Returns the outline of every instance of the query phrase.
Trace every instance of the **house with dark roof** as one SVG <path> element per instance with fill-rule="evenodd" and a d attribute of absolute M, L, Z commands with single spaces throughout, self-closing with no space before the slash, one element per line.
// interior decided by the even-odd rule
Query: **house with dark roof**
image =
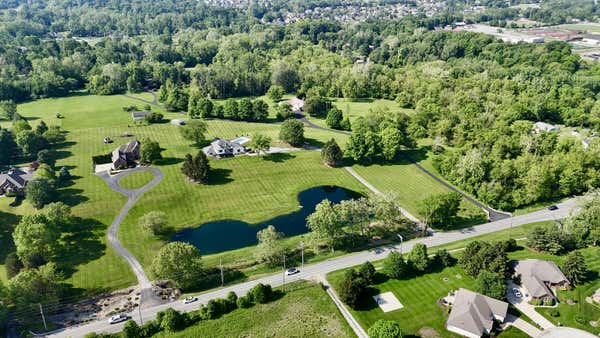
<path fill-rule="evenodd" d="M 504 322 L 508 308 L 508 303 L 462 288 L 455 293 L 451 311 L 446 324 L 446 329 L 462 336 L 473 338 L 478 338 L 489 334 L 493 327 L 495 321 Z"/>
<path fill-rule="evenodd" d="M 113 167 L 113 169 L 125 168 L 134 164 L 140 157 L 140 142 L 136 140 L 132 140 L 126 144 L 120 146 L 113 151 L 111 156 Z"/>
<path fill-rule="evenodd" d="M 522 285 L 526 290 L 528 294 L 532 299 L 541 300 L 547 300 L 556 298 L 550 288 L 567 288 L 570 284 L 566 277 L 554 262 L 534 259 L 517 260 L 514 266 L 515 275 L 520 279 Z"/>
<path fill-rule="evenodd" d="M 19 195 L 24 194 L 24 190 L 28 182 L 34 179 L 34 173 L 35 171 L 32 166 L 27 168 L 12 168 L 5 173 L 0 173 L 0 195 L 3 195 L 7 193 L 13 193 Z"/>
<path fill-rule="evenodd" d="M 233 140 L 228 140 L 217 138 L 215 138 L 208 147 L 203 148 L 203 152 L 208 156 L 210 156 L 218 158 L 229 157 L 246 153 L 247 151 L 243 144 L 248 143 L 245 140 L 241 141 L 236 141 L 244 138 L 240 138 Z"/>

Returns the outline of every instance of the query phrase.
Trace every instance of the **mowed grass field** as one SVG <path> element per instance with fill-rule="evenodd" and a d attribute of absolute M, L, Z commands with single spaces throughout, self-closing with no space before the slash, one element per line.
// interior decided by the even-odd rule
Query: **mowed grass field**
<path fill-rule="evenodd" d="M 142 187 L 151 182 L 154 178 L 154 174 L 146 171 L 139 171 L 128 175 L 119 179 L 118 184 L 123 188 L 131 190 L 138 189 Z"/>
<path fill-rule="evenodd" d="M 238 309 L 215 320 L 202 321 L 182 331 L 174 333 L 162 333 L 154 337 L 282 337 L 334 337 L 338 338 L 349 337 L 356 337 L 333 302 L 320 285 L 307 282 L 298 282 L 288 285 L 288 291 L 281 298 L 266 304 L 259 304 L 247 309 Z"/>
<path fill-rule="evenodd" d="M 371 112 L 383 111 L 384 112 L 404 112 L 408 114 L 412 113 L 412 109 L 407 109 L 401 108 L 394 100 L 380 99 L 374 99 L 354 100 L 339 98 L 332 99 L 333 105 L 342 111 L 344 116 L 349 118 L 351 122 L 359 117 L 363 117 L 367 115 Z M 323 127 L 327 127 L 324 116 L 323 118 L 309 117 L 308 118 L 314 123 Z"/>
<path fill-rule="evenodd" d="M 106 230 L 126 201 L 125 197 L 113 191 L 99 178 L 93 174 L 91 156 L 108 153 L 119 145 L 127 142 L 131 138 L 119 137 L 125 132 L 133 134 L 133 138 L 143 139 L 148 137 L 160 142 L 165 160 L 156 166 L 165 172 L 165 180 L 141 198 L 131 216 L 127 218 L 120 234 L 125 245 L 129 245 L 142 262 L 149 262 L 164 241 L 142 237 L 136 226 L 138 216 L 149 210 L 163 210 L 174 227 L 196 226 L 206 221 L 224 218 L 237 218 L 248 221 L 260 221 L 298 208 L 296 193 L 316 185 L 340 185 L 359 192 L 365 189 L 342 169 L 331 169 L 320 164 L 318 152 L 301 151 L 285 155 L 258 158 L 246 157 L 210 162 L 217 169 L 214 184 L 204 186 L 189 183 L 180 172 L 181 161 L 186 153 L 196 154 L 200 149 L 191 145 L 181 137 L 177 127 L 168 123 L 134 127 L 128 114 L 121 107 L 135 105 L 142 109 L 145 103 L 118 95 L 110 96 L 77 95 L 67 98 L 39 100 L 19 105 L 18 110 L 34 126 L 43 120 L 49 125 L 59 125 L 66 133 L 67 140 L 58 150 L 57 167 L 67 166 L 74 177 L 72 185 L 59 190 L 59 199 L 70 205 L 75 215 L 85 220 L 86 228 L 72 229 L 65 237 L 72 247 L 80 248 L 80 252 L 72 257 L 61 255 L 63 266 L 69 266 L 67 282 L 78 288 L 91 291 L 100 291 L 118 289 L 134 284 L 136 280 L 129 267 L 106 243 Z M 9 252 L 14 251 L 10 234 L 20 215 L 34 212 L 26 201 L 17 207 L 8 206 L 12 199 L 0 197 L 0 219 L 5 220 L 0 223 L 0 277 L 5 281 L 4 259 Z M 209 128 L 207 138 L 218 137 L 232 138 L 238 135 L 251 135 L 257 132 L 269 135 L 278 146 L 279 124 L 250 123 L 213 120 L 208 122 Z M 334 136 L 343 145 L 347 136 L 307 128 L 305 135 L 310 142 L 317 146 Z M 136 188 L 148 181 L 150 177 L 136 175 L 125 179 L 124 184 L 130 188 Z M 166 118 L 186 118 L 183 114 L 165 112 L 153 106 L 154 110 L 163 112 Z M 112 144 L 103 144 L 103 137 L 111 137 L 116 141 Z M 11 123 L 0 119 L 0 125 L 7 128 Z M 61 119 L 56 118 L 57 111 L 62 115 Z M 222 207 L 230 204 L 235 207 Z"/>

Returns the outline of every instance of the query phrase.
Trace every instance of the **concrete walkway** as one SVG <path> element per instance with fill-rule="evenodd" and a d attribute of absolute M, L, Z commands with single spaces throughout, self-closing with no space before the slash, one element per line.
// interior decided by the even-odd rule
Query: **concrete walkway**
<path fill-rule="evenodd" d="M 517 328 L 526 334 L 531 337 L 538 337 L 542 332 L 541 330 L 529 323 L 520 318 L 513 315 L 508 314 L 505 321 L 505 326 L 509 326 L 511 325 Z"/>
<path fill-rule="evenodd" d="M 320 275 L 319 278 L 324 286 L 325 290 L 344 317 L 349 325 L 351 327 L 358 338 L 369 338 L 368 334 L 365 331 L 352 315 L 339 298 L 327 280 L 324 275 Z"/>
<path fill-rule="evenodd" d="M 108 185 L 111 189 L 128 197 L 127 203 L 123 207 L 110 225 L 108 233 L 108 240 L 111 245 L 122 258 L 128 263 L 135 275 L 141 288 L 141 299 L 142 307 L 152 307 L 163 302 L 156 297 L 152 291 L 152 284 L 138 260 L 119 242 L 117 234 L 120 224 L 141 195 L 158 184 L 163 178 L 163 174 L 158 168 L 142 167 L 135 168 L 126 170 L 112 176 L 107 172 L 103 172 L 98 174 Z M 155 177 L 152 181 L 139 189 L 131 190 L 122 188 L 118 183 L 120 179 L 131 174 L 140 171 L 147 171 L 153 173 Z"/>
<path fill-rule="evenodd" d="M 354 177 L 362 184 L 366 187 L 372 192 L 378 195 L 382 195 L 382 192 L 380 191 L 361 176 L 352 168 L 348 166 L 345 166 L 344 169 Z M 403 215 L 410 220 L 418 224 L 421 224 L 421 221 L 416 217 L 410 213 L 405 209 L 399 206 L 398 207 L 398 208 Z"/>

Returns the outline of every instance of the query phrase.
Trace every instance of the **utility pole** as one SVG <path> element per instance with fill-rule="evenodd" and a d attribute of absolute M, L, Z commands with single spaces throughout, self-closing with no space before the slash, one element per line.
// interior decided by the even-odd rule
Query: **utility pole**
<path fill-rule="evenodd" d="M 140 326 L 143 325 L 143 322 L 141 310 L 141 301 L 139 305 L 138 304 L 138 309 L 140 324 Z"/>
<path fill-rule="evenodd" d="M 282 286 L 284 293 L 285 291 L 285 283 L 286 267 L 285 258 L 285 254 L 283 254 L 283 277 L 282 275 L 283 279 L 283 288 Z"/>
<path fill-rule="evenodd" d="M 222 262 L 222 258 L 220 258 L 220 270 L 221 282 L 221 286 L 224 286 L 224 274 Z"/>
<path fill-rule="evenodd" d="M 302 241 L 300 242 L 301 252 L 301 267 L 304 268 L 304 242 Z"/>
<path fill-rule="evenodd" d="M 38 303 L 40 311 L 41 316 L 43 321 L 44 327 L 46 331 L 48 330 L 47 327 L 47 325 L 43 311 L 43 309 L 41 303 Z"/>

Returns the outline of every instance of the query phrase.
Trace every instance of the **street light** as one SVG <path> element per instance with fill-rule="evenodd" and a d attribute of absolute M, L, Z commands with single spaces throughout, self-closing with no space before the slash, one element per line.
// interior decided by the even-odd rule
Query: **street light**
<path fill-rule="evenodd" d="M 397 236 L 400 240 L 400 253 L 402 253 L 402 252 L 403 236 L 401 234 L 397 234 Z"/>

